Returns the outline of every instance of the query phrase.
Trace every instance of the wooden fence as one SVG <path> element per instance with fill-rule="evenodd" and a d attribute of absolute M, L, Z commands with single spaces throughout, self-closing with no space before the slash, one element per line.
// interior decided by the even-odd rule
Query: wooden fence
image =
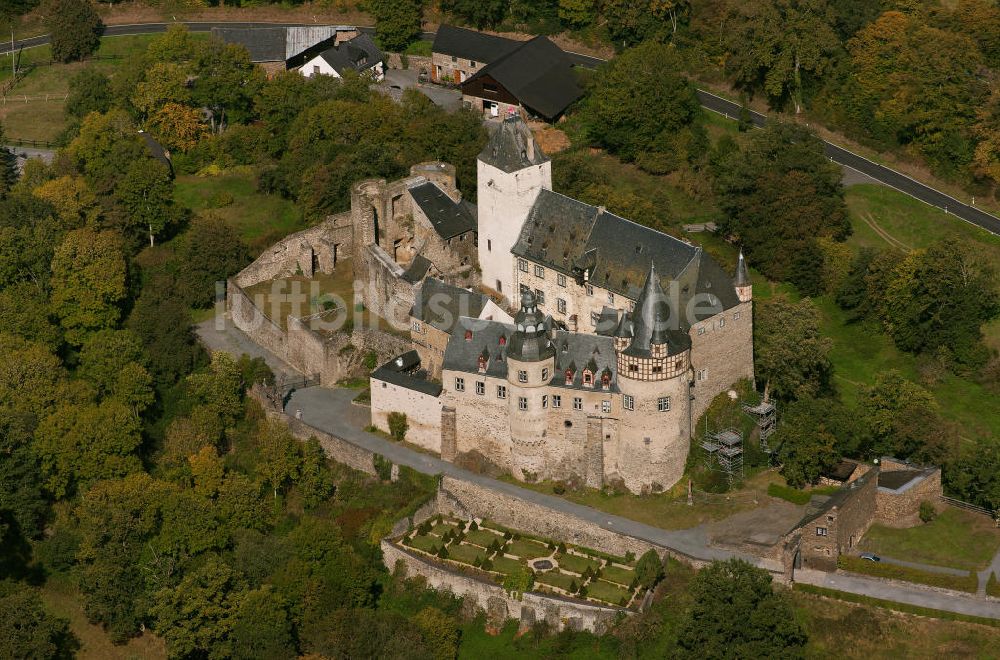
<path fill-rule="evenodd" d="M 997 516 L 995 512 L 987 508 L 965 502 L 946 496 L 941 496 L 941 501 L 951 506 L 988 516 L 997 521 Z"/>

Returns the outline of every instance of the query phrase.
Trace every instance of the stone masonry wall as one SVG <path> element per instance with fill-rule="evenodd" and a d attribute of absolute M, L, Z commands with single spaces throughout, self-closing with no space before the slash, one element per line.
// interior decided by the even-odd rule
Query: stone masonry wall
<path fill-rule="evenodd" d="M 305 441 L 312 437 L 316 437 L 329 458 L 339 463 L 373 476 L 378 476 L 374 466 L 374 453 L 348 441 L 315 428 L 295 418 L 280 411 L 268 410 L 267 414 L 269 418 L 287 425 L 292 435 L 300 440 Z"/>
<path fill-rule="evenodd" d="M 844 487 L 849 493 L 838 506 L 832 507 L 801 527 L 801 543 L 800 547 L 803 567 L 810 569 L 833 571 L 837 569 L 837 561 L 840 554 L 848 551 L 858 543 L 874 519 L 878 470 L 873 470 Z M 790 534 L 798 533 L 798 529 Z"/>
<path fill-rule="evenodd" d="M 345 213 L 331 216 L 319 225 L 291 234 L 268 248 L 252 263 L 233 278 L 240 287 L 248 287 L 264 281 L 292 275 L 300 272 L 308 277 L 313 277 L 313 254 L 318 257 L 320 269 L 324 272 L 333 271 L 333 257 L 330 253 L 329 232 L 349 219 L 350 214 Z M 351 252 L 346 246 L 343 250 L 345 256 Z M 339 240 L 350 240 L 346 237 Z"/>
<path fill-rule="evenodd" d="M 753 331 L 752 302 L 743 303 L 692 326 L 690 333 L 692 342 L 691 365 L 695 372 L 695 381 L 692 417 L 696 423 L 708 407 L 714 397 L 730 388 L 742 378 L 754 379 L 753 352 Z"/>
<path fill-rule="evenodd" d="M 255 343 L 280 356 L 286 355 L 287 337 L 285 332 L 262 312 L 234 279 L 228 279 L 227 284 L 227 307 L 234 325 L 242 331 Z"/>
<path fill-rule="evenodd" d="M 492 520 L 502 525 L 540 536 L 556 539 L 621 556 L 630 551 L 639 556 L 647 550 L 652 549 L 662 552 L 662 548 L 646 541 L 601 528 L 597 525 L 541 505 L 520 499 L 485 486 L 464 481 L 443 475 L 441 485 L 441 511 L 460 516 L 474 515 Z"/>
<path fill-rule="evenodd" d="M 478 608 L 488 611 L 493 619 L 499 613 L 502 619 L 513 619 L 531 622 L 544 620 L 557 630 L 568 628 L 591 631 L 601 635 L 607 631 L 622 610 L 530 592 L 523 594 L 521 600 L 512 597 L 499 585 L 452 571 L 398 547 L 386 540 L 382 540 L 381 547 L 384 562 L 389 570 L 394 570 L 398 562 L 405 567 L 407 575 L 419 575 L 425 578 L 429 587 L 471 599 Z"/>
<path fill-rule="evenodd" d="M 892 527 L 911 527 L 920 523 L 919 512 L 921 502 L 926 501 L 936 505 L 942 495 L 941 472 L 939 468 L 915 483 L 907 484 L 908 488 L 895 491 L 884 488 L 878 488 L 876 495 L 876 520 L 881 524 Z"/>
<path fill-rule="evenodd" d="M 407 417 L 408 429 L 405 440 L 433 452 L 441 454 L 441 432 L 442 404 L 440 398 L 390 383 L 370 378 L 372 425 L 385 432 L 389 432 L 388 415 L 393 412 L 405 413 Z"/>

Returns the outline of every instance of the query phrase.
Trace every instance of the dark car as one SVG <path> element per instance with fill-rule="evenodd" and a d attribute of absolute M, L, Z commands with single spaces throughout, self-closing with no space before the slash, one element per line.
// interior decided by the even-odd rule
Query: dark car
<path fill-rule="evenodd" d="M 880 557 L 872 553 L 861 553 L 860 556 L 861 559 L 870 561 L 875 562 L 879 562 L 881 561 Z"/>

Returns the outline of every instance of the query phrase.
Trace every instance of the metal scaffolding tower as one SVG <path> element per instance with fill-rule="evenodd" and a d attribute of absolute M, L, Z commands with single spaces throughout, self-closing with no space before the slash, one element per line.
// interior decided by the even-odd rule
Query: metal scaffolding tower
<path fill-rule="evenodd" d="M 776 410 L 775 406 L 764 398 L 760 403 L 753 405 L 745 403 L 742 406 L 743 412 L 753 418 L 759 430 L 759 440 L 761 449 L 765 452 L 771 453 L 771 449 L 768 442 L 768 438 L 775 432 L 777 419 Z"/>
<path fill-rule="evenodd" d="M 701 442 L 701 446 L 704 451 L 706 469 L 723 472 L 727 475 L 730 485 L 736 480 L 743 478 L 743 434 L 732 428 L 713 433 L 707 432 Z"/>

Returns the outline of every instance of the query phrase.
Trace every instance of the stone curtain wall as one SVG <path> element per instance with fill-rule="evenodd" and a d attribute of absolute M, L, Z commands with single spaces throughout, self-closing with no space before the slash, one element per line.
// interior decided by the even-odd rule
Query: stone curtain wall
<path fill-rule="evenodd" d="M 266 402 L 262 402 L 270 419 L 286 424 L 293 436 L 300 440 L 305 441 L 312 437 L 317 438 L 329 458 L 337 462 L 375 477 L 379 477 L 374 466 L 374 453 L 364 448 L 338 437 L 315 428 L 283 412 L 267 408 Z"/>
<path fill-rule="evenodd" d="M 587 547 L 621 556 L 630 551 L 639 556 L 650 548 L 662 553 L 664 549 L 649 542 L 601 528 L 597 525 L 568 514 L 562 513 L 541 505 L 526 501 L 488 487 L 443 475 L 441 485 L 441 510 L 462 517 L 476 516 L 492 520 L 500 524 L 532 534 Z"/>
<path fill-rule="evenodd" d="M 441 432 L 442 406 L 440 398 L 373 378 L 370 381 L 371 403 L 371 424 L 384 432 L 389 432 L 388 415 L 393 412 L 404 413 L 407 418 L 408 428 L 405 440 L 437 454 L 441 454 Z"/>
<path fill-rule="evenodd" d="M 322 224 L 292 234 L 268 248 L 253 262 L 233 278 L 241 287 L 248 287 L 261 282 L 300 273 L 312 278 L 313 253 L 318 254 L 320 269 L 324 272 L 330 272 L 333 267 L 332 257 L 328 240 L 328 232 L 351 217 L 349 212 L 328 217 Z M 345 256 L 350 254 L 350 246 L 343 248 Z"/>
<path fill-rule="evenodd" d="M 876 495 L 876 517 L 879 523 L 892 527 L 911 527 L 920 523 L 919 510 L 921 502 L 927 501 L 935 505 L 939 502 L 942 495 L 941 473 L 940 469 L 935 469 L 932 473 L 917 479 L 916 483 L 912 482 L 906 488 L 896 491 L 885 488 L 878 488 Z"/>
<path fill-rule="evenodd" d="M 752 380 L 754 376 L 753 353 L 753 331 L 752 302 L 743 303 L 692 326 L 689 333 L 692 341 L 691 366 L 696 371 L 692 416 L 696 423 L 716 396 L 729 389 L 740 379 L 747 378 Z M 698 372 L 706 370 L 706 379 L 698 380 Z M 698 334 L 700 328 L 705 330 L 704 334 Z M 740 318 L 735 318 L 738 313 Z"/>
<path fill-rule="evenodd" d="M 568 600 L 533 592 L 523 594 L 520 601 L 509 595 L 500 585 L 448 570 L 444 567 L 423 559 L 383 539 L 381 547 L 385 564 L 390 571 L 394 570 L 398 563 L 405 567 L 406 575 L 419 575 L 425 578 L 429 587 L 472 600 L 477 607 L 487 612 L 488 624 L 499 628 L 505 619 L 515 619 L 521 621 L 522 629 L 526 629 L 536 621 L 545 621 L 555 630 L 571 629 L 592 631 L 596 634 L 602 634 L 607 631 L 620 613 L 627 610 Z"/>
<path fill-rule="evenodd" d="M 287 347 L 287 335 L 280 327 L 269 319 L 253 302 L 240 285 L 236 283 L 235 279 L 229 279 L 227 283 L 227 299 L 226 303 L 234 325 L 248 336 L 254 342 L 279 356 L 285 356 Z"/>

